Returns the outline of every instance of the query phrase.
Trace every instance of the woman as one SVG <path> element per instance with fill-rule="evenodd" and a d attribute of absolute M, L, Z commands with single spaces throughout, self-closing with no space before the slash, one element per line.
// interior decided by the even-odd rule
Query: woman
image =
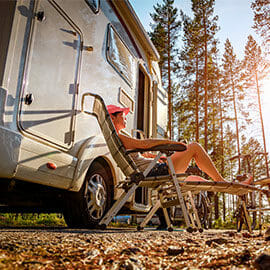
<path fill-rule="evenodd" d="M 185 172 L 191 160 L 194 159 L 198 167 L 216 182 L 226 182 L 226 181 L 217 170 L 214 164 L 209 156 L 199 143 L 191 143 L 186 145 L 187 149 L 181 152 L 175 152 L 171 157 L 174 167 L 176 174 L 185 173 Z M 137 148 L 140 149 L 149 148 L 160 145 L 165 144 L 182 144 L 184 143 L 163 139 L 145 139 L 141 140 L 129 137 L 124 135 L 119 132 L 126 127 L 126 116 L 129 112 L 129 108 L 123 108 L 113 105 L 108 105 L 107 108 L 115 128 L 121 141 L 126 149 L 133 149 Z M 132 157 L 137 166 L 143 171 L 145 170 L 154 157 L 154 155 L 150 154 L 141 155 L 138 153 L 134 153 Z M 168 174 L 168 167 L 165 161 L 161 163 L 157 163 L 156 165 L 148 175 L 164 175 Z M 207 181 L 202 178 L 197 176 L 192 176 L 185 179 L 188 181 Z M 240 183 L 250 185 L 253 179 L 252 175 L 248 175 L 246 179 Z"/>

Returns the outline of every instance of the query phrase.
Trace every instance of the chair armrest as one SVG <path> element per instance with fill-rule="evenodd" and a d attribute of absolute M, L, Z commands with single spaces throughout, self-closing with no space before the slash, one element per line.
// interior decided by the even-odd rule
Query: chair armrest
<path fill-rule="evenodd" d="M 127 151 L 128 155 L 130 153 L 138 152 L 142 152 L 157 151 L 164 153 L 169 151 L 169 152 L 173 151 L 179 152 L 184 151 L 186 150 L 186 146 L 181 144 L 163 144 L 161 145 L 160 145 L 148 148 L 139 149 L 139 148 L 128 150 Z"/>
<path fill-rule="evenodd" d="M 258 185 L 263 186 L 270 185 L 270 178 L 262 178 L 264 179 L 260 179 L 256 181 L 254 181 L 254 185 Z"/>

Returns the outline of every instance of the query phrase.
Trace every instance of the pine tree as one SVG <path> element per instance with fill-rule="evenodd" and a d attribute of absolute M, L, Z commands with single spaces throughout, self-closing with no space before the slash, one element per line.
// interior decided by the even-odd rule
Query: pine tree
<path fill-rule="evenodd" d="M 254 23 L 253 27 L 256 31 L 264 39 L 264 43 L 265 45 L 269 44 L 270 38 L 270 2 L 265 0 L 255 0 L 251 5 L 252 10 L 253 8 L 254 14 Z"/>
<path fill-rule="evenodd" d="M 241 151 L 243 155 L 250 155 L 250 169 L 254 179 L 258 179 L 263 177 L 264 175 L 265 177 L 265 167 L 264 160 L 262 157 L 263 151 L 263 147 L 257 139 L 252 137 L 248 139 L 244 136 L 242 136 L 242 142 Z M 243 169 L 248 170 L 248 166 L 247 162 L 242 164 Z"/>
<path fill-rule="evenodd" d="M 243 75 L 244 81 L 245 79 L 244 87 L 252 93 L 252 89 L 256 89 L 258 103 L 257 104 L 259 112 L 260 118 L 262 135 L 264 150 L 265 153 L 267 153 L 266 148 L 265 134 L 262 113 L 261 100 L 260 95 L 261 97 L 260 81 L 266 76 L 266 72 L 269 68 L 269 66 L 264 60 L 260 46 L 259 47 L 257 43 L 251 35 L 249 35 L 247 43 L 245 47 L 245 56 L 243 62 L 244 71 Z M 266 171 L 267 177 L 269 177 L 268 160 L 265 154 Z"/>
<path fill-rule="evenodd" d="M 218 52 L 214 46 L 212 51 L 211 56 L 208 62 L 208 71 L 209 77 L 208 75 L 209 81 L 208 86 L 209 106 L 209 110 L 208 114 L 209 118 L 209 133 L 208 148 L 212 151 L 210 155 L 215 164 L 215 165 L 223 176 L 224 171 L 221 167 L 223 158 L 223 140 L 222 135 L 223 131 L 222 124 L 223 126 L 220 110 L 222 110 L 222 104 L 219 104 L 220 100 L 222 97 L 219 95 L 220 91 L 220 71 L 217 62 Z M 214 216 L 215 220 L 219 219 L 220 213 L 219 208 L 220 194 L 215 192 L 214 199 Z"/>
<path fill-rule="evenodd" d="M 219 29 L 217 25 L 218 16 L 214 16 L 214 8 L 215 0 L 192 0 L 192 10 L 194 14 L 194 19 L 199 30 L 198 35 L 202 42 L 202 47 L 204 58 L 203 83 L 204 81 L 204 147 L 207 152 L 208 146 L 208 61 L 211 54 L 209 54 L 213 46 L 216 46 L 217 41 L 214 37 Z"/>
<path fill-rule="evenodd" d="M 224 133 L 223 129 L 224 121 L 224 113 L 223 115 L 224 107 L 223 98 L 221 89 L 220 76 L 221 78 L 220 70 L 218 70 L 217 76 L 218 96 L 219 117 L 220 140 L 219 145 L 219 154 L 221 163 L 220 164 L 220 172 L 223 177 L 224 177 L 224 168 L 225 170 L 224 163 Z M 226 219 L 226 214 L 225 216 L 226 210 L 226 206 L 225 195 L 226 194 L 222 193 L 222 201 L 223 219 L 224 223 Z"/>
<path fill-rule="evenodd" d="M 233 118 L 235 122 L 235 127 L 237 146 L 237 153 L 239 157 L 240 155 L 240 137 L 239 133 L 240 129 L 239 124 L 239 117 L 238 113 L 239 109 L 239 104 L 238 100 L 241 96 L 240 89 L 241 91 L 240 84 L 240 61 L 236 57 L 229 39 L 227 39 L 225 43 L 225 49 L 222 60 L 223 62 L 222 66 L 223 68 L 223 86 L 225 91 L 229 92 L 229 100 L 231 100 L 233 104 Z M 240 161 L 240 157 L 238 159 L 238 170 L 240 174 L 240 168 L 241 164 Z"/>
<path fill-rule="evenodd" d="M 162 24 L 161 23 L 157 23 L 154 27 L 154 31 L 149 33 L 151 39 L 159 53 L 160 57 L 159 63 L 161 75 L 162 80 L 164 81 L 165 79 L 165 74 L 166 72 L 165 67 L 166 55 L 165 51 L 166 45 L 166 35 L 165 30 Z"/>
<path fill-rule="evenodd" d="M 200 69 L 199 65 L 202 60 L 202 50 L 200 49 L 201 45 L 200 46 L 201 41 L 198 34 L 199 29 L 195 21 L 186 15 L 181 11 L 182 27 L 183 31 L 183 35 L 182 39 L 183 43 L 179 57 L 180 67 L 178 74 L 178 78 L 180 78 L 179 85 L 180 83 L 181 96 L 179 92 L 177 106 L 178 104 L 178 112 L 183 114 L 176 115 L 181 118 L 185 118 L 186 122 L 185 125 L 189 127 L 188 140 L 194 140 L 199 143 L 199 131 L 200 127 L 199 118 L 199 111 L 201 103 L 199 78 L 200 80 Z"/>
<path fill-rule="evenodd" d="M 207 151 L 208 145 L 208 126 L 211 121 L 208 117 L 209 103 L 208 105 L 209 92 L 209 85 L 214 76 L 209 75 L 209 69 L 215 70 L 211 66 L 213 65 L 212 58 L 215 51 L 217 42 L 215 38 L 215 35 L 218 29 L 216 22 L 217 22 L 217 16 L 213 17 L 213 11 L 214 1 L 198 1 L 192 0 L 192 9 L 194 17 L 193 19 L 181 12 L 182 23 L 183 27 L 183 47 L 182 47 L 179 59 L 181 64 L 181 72 L 179 77 L 181 77 L 181 91 L 185 91 L 187 100 L 185 100 L 189 105 L 188 110 L 191 117 L 189 120 L 189 128 L 191 128 L 191 132 L 190 137 L 198 142 L 203 142 L 200 137 L 200 132 L 202 124 L 204 123 L 204 144 Z M 215 109 L 212 105 L 211 109 Z"/>
<path fill-rule="evenodd" d="M 163 84 L 167 89 L 168 95 L 168 127 L 169 137 L 173 136 L 172 135 L 172 84 L 173 74 L 177 68 L 177 64 L 176 57 L 178 49 L 177 48 L 176 41 L 177 41 L 181 25 L 177 18 L 178 14 L 178 10 L 174 6 L 174 0 L 163 0 L 162 4 L 157 4 L 154 8 L 154 13 L 150 14 L 154 22 L 151 26 L 153 31 L 149 33 L 152 40 L 158 51 L 161 56 L 160 66 Z"/>
<path fill-rule="evenodd" d="M 194 18 L 192 19 L 181 12 L 184 33 L 183 38 L 183 47 L 180 56 L 182 70 L 181 77 L 181 91 L 185 91 L 186 100 L 182 101 L 189 105 L 187 109 L 190 115 L 188 129 L 191 130 L 189 136 L 194 138 L 198 142 L 204 142 L 204 147 L 206 151 L 211 149 L 214 162 L 218 162 L 217 155 L 216 139 L 218 135 L 216 116 L 217 112 L 216 99 L 215 94 L 217 89 L 214 82 L 217 79 L 215 73 L 216 69 L 213 60 L 217 50 L 216 47 L 217 41 L 214 36 L 218 30 L 217 23 L 218 16 L 213 16 L 214 10 L 214 1 L 198 0 L 192 0 L 192 9 Z M 218 197 L 215 197 L 215 208 L 216 218 L 218 215 Z M 202 124 L 204 124 L 204 141 L 200 136 L 200 129 Z"/>

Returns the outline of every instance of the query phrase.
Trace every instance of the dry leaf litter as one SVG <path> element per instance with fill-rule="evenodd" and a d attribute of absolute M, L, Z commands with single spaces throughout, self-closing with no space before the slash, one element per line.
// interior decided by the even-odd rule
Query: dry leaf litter
<path fill-rule="evenodd" d="M 109 229 L 105 231 L 92 230 L 49 229 L 1 228 L 0 233 L 0 269 L 100 269 L 126 269 L 130 270 L 145 269 L 266 269 L 265 259 L 269 258 L 270 252 L 270 242 L 262 235 L 258 235 L 258 232 L 251 234 L 245 232 L 237 233 L 233 231 L 211 230 L 191 234 L 184 231 L 176 231 L 172 232 L 149 230 L 142 232 L 126 229 Z M 258 264 L 254 261 L 260 256 Z M 264 265 L 260 263 L 261 257 L 264 261 Z"/>

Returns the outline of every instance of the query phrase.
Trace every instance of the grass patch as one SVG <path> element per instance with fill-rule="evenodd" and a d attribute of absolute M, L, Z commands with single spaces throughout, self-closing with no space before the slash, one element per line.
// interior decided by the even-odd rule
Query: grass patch
<path fill-rule="evenodd" d="M 46 226 L 53 227 L 63 227 L 67 226 L 65 222 L 64 217 L 60 214 L 53 213 L 51 214 L 28 214 L 30 213 L 24 214 L 26 213 L 20 214 L 8 213 L 6 214 L 0 214 L 0 225 L 1 227 L 10 226 L 27 226 L 48 227 Z"/>

